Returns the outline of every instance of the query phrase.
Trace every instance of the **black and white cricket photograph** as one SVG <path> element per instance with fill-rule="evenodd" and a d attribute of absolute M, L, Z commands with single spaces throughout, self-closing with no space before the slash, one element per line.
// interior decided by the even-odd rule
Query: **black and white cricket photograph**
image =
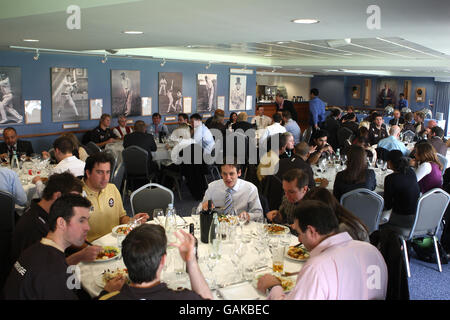
<path fill-rule="evenodd" d="M 0 67 L 0 125 L 15 124 L 22 124 L 24 112 L 22 105 L 21 69 L 18 67 Z"/>
<path fill-rule="evenodd" d="M 230 97 L 229 110 L 245 110 L 246 100 L 246 76 L 242 75 L 230 75 Z"/>
<path fill-rule="evenodd" d="M 182 73 L 175 73 L 159 72 L 159 86 L 158 90 L 159 100 L 158 98 L 159 113 L 162 115 L 166 115 L 177 114 L 183 111 L 182 79 Z"/>
<path fill-rule="evenodd" d="M 197 74 L 197 112 L 214 112 L 217 108 L 217 74 Z"/>
<path fill-rule="evenodd" d="M 53 122 L 89 120 L 88 81 L 88 72 L 87 68 L 67 68 L 53 67 L 51 70 L 52 96 L 52 118 Z"/>
<path fill-rule="evenodd" d="M 140 87 L 140 70 L 111 70 L 111 90 L 112 116 L 117 117 L 121 115 L 130 116 L 140 116 L 142 112 L 141 106 Z"/>

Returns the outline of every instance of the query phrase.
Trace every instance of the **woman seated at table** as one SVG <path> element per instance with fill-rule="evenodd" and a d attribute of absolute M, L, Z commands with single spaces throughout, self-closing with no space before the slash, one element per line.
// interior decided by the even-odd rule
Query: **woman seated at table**
<path fill-rule="evenodd" d="M 421 192 L 424 193 L 434 188 L 442 188 L 442 165 L 438 159 L 436 151 L 432 145 L 428 143 L 417 143 L 414 148 L 415 154 L 415 159 L 412 159 L 410 165 L 414 167 L 416 176 Z"/>
<path fill-rule="evenodd" d="M 393 170 L 393 173 L 385 177 L 384 186 L 384 192 L 383 196 L 384 200 L 384 210 L 392 210 L 389 221 L 385 226 L 389 225 L 405 227 L 410 227 L 414 220 L 418 200 L 420 195 L 420 191 L 414 171 L 409 165 L 408 159 L 398 150 L 392 150 L 387 155 L 387 168 Z"/>
<path fill-rule="evenodd" d="M 339 224 L 339 232 L 348 232 L 351 237 L 355 240 L 357 240 L 369 242 L 369 237 L 368 230 L 364 223 L 357 217 L 351 212 L 342 206 L 331 193 L 325 188 L 319 187 L 311 190 L 304 196 L 303 200 L 317 200 L 323 202 L 331 207 L 335 213 L 337 217 Z"/>
<path fill-rule="evenodd" d="M 231 112 L 229 116 L 230 121 L 227 121 L 226 125 L 225 125 L 227 129 L 230 129 L 232 125 L 236 123 L 237 121 L 237 113 L 235 112 Z"/>
<path fill-rule="evenodd" d="M 343 171 L 337 173 L 334 184 L 333 193 L 337 200 L 339 201 L 342 195 L 357 188 L 366 188 L 373 191 L 376 187 L 376 181 L 375 172 L 371 169 L 367 169 L 367 161 L 366 152 L 363 147 L 352 145 L 347 152 L 347 168 Z"/>

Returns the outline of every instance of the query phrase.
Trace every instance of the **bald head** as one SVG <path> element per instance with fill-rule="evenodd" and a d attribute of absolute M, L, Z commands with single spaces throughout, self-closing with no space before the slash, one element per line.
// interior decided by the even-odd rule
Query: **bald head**
<path fill-rule="evenodd" d="M 395 125 L 393 125 L 390 129 L 389 134 L 390 132 L 390 135 L 398 138 L 399 135 L 401 130 L 399 126 Z"/>
<path fill-rule="evenodd" d="M 429 120 L 427 124 L 427 128 L 429 129 L 433 129 L 432 128 L 437 126 L 437 124 L 435 120 Z"/>

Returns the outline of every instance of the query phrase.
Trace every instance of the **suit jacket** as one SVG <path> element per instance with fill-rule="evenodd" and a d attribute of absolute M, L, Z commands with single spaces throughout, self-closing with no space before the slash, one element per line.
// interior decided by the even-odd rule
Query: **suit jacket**
<path fill-rule="evenodd" d="M 280 110 L 280 106 L 276 103 L 276 111 L 282 111 L 286 110 L 290 112 L 291 113 L 291 117 L 294 121 L 298 121 L 298 116 L 296 111 L 292 102 L 288 100 L 284 100 L 283 105 L 283 110 Z"/>
<path fill-rule="evenodd" d="M 303 170 L 308 176 L 309 180 L 308 185 L 309 189 L 315 187 L 314 175 L 312 170 L 311 165 L 298 156 L 294 154 L 291 158 L 281 159 L 280 158 L 278 172 L 277 171 L 276 175 L 281 181 L 284 174 L 285 173 L 291 169 L 295 169 L 294 168 Z"/>
<path fill-rule="evenodd" d="M 398 121 L 398 124 L 397 124 L 397 120 L 394 118 L 389 121 L 389 125 L 397 125 L 406 123 L 405 122 L 404 120 L 401 116 Z"/>
<path fill-rule="evenodd" d="M 153 135 L 148 133 L 136 132 L 132 132 L 134 133 L 127 134 L 124 138 L 123 146 L 126 148 L 133 145 L 138 146 L 142 148 L 148 152 L 148 158 L 150 162 L 152 160 L 152 156 L 151 152 L 157 150 L 157 148 Z"/>
<path fill-rule="evenodd" d="M 30 156 L 34 153 L 33 148 L 31 142 L 24 140 L 17 139 L 17 148 L 16 152 L 18 155 L 23 152 L 25 152 L 27 156 Z M 0 154 L 7 153 L 9 153 L 9 149 L 7 144 L 5 142 L 1 142 L 3 143 L 0 143 Z"/>
<path fill-rule="evenodd" d="M 232 128 L 234 131 L 238 129 L 242 129 L 244 132 L 244 134 L 246 130 L 254 128 L 252 127 L 254 126 L 250 123 L 246 121 L 239 121 L 232 125 Z"/>
<path fill-rule="evenodd" d="M 446 143 L 442 141 L 443 140 L 438 137 L 433 137 L 427 141 L 436 149 L 437 153 L 441 154 L 442 156 L 446 157 L 447 151 L 447 147 Z"/>

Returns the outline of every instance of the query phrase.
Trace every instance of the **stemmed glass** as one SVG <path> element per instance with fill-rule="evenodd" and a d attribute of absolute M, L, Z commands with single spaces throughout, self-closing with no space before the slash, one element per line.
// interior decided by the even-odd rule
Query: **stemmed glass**
<path fill-rule="evenodd" d="M 165 217 L 164 212 L 164 210 L 160 208 L 153 210 L 153 219 L 157 221 L 160 225 L 163 225 L 163 218 Z"/>

